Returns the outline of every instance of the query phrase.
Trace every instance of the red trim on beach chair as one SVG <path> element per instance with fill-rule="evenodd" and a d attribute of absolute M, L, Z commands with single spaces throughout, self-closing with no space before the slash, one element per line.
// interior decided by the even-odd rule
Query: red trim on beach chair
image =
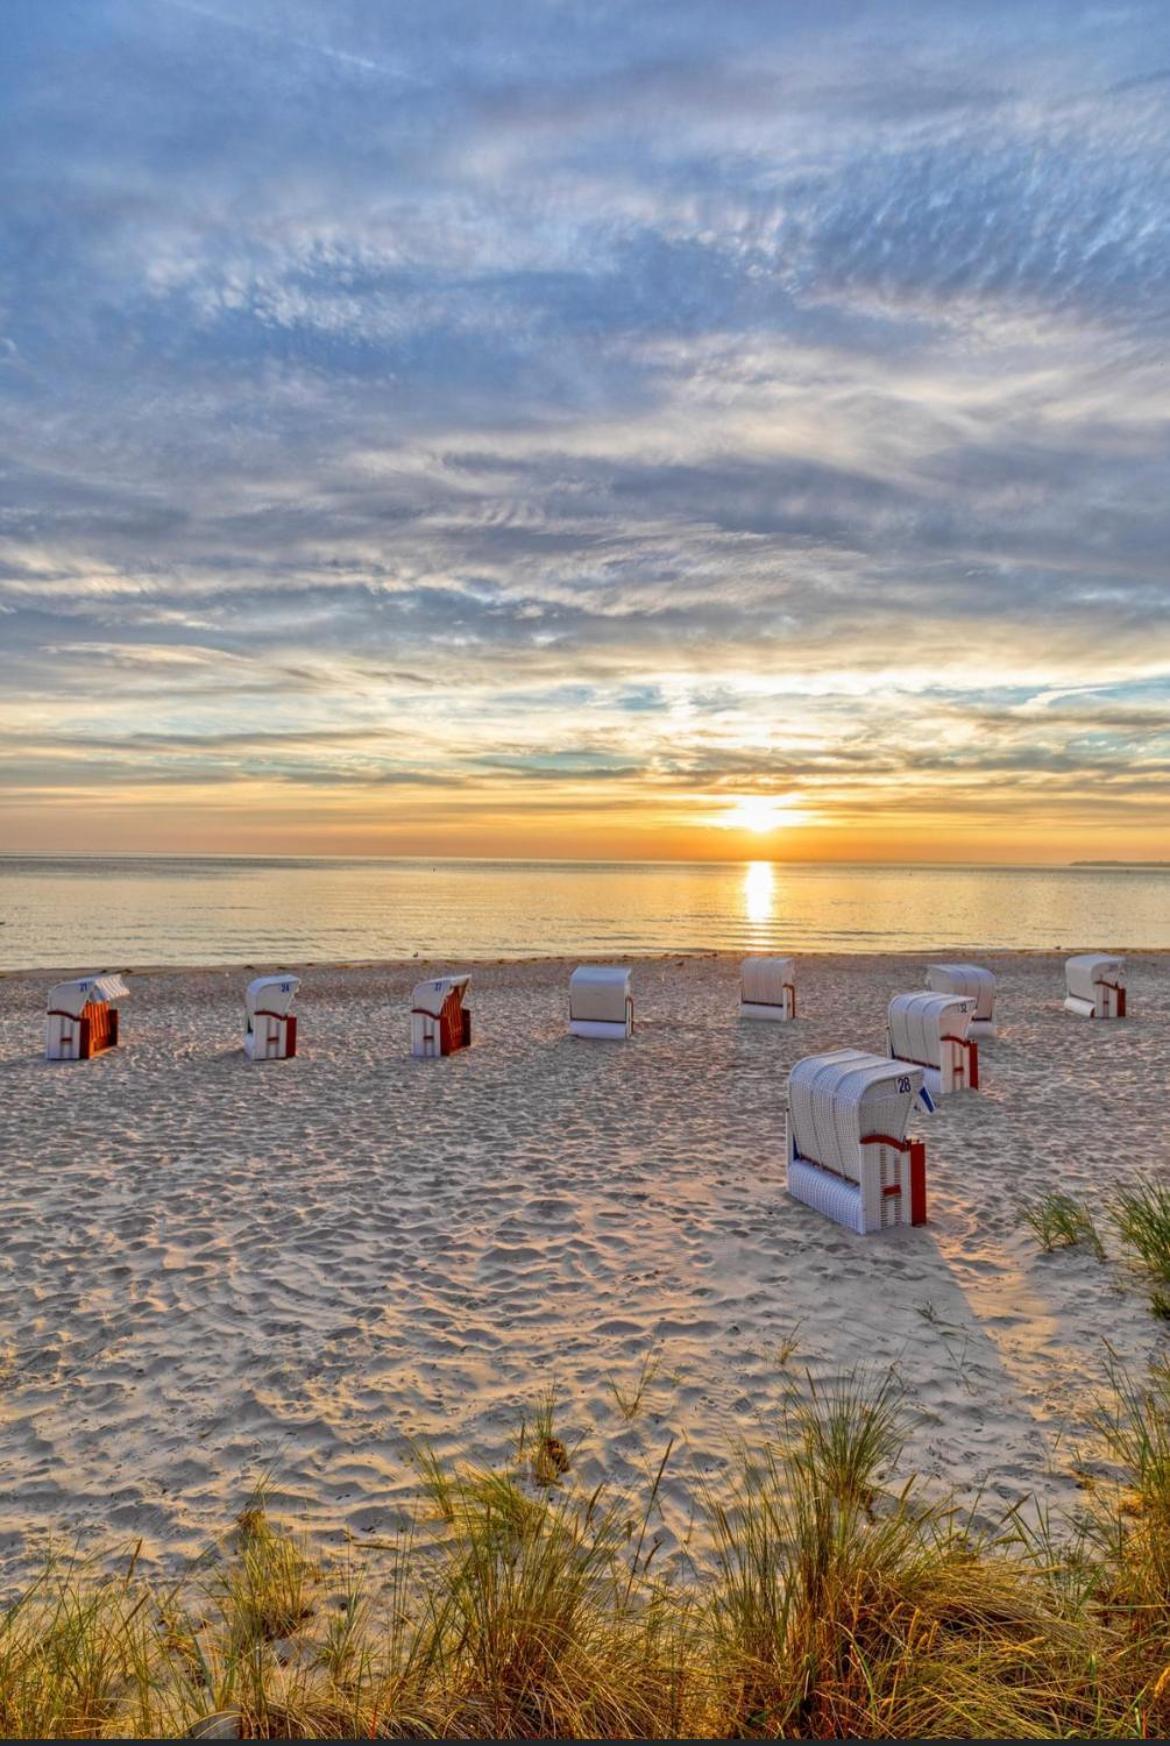
<path fill-rule="evenodd" d="M 1117 995 L 1117 1018 L 1126 1018 L 1126 987 L 1114 983 L 1103 981 L 1098 985 L 1109 989 Z"/>
<path fill-rule="evenodd" d="M 975 1090 L 979 1089 L 978 1045 L 974 1040 L 953 1035 L 947 1034 L 941 1037 L 941 1041 L 955 1043 L 967 1052 L 968 1058 L 967 1084 L 969 1089 Z"/>
<path fill-rule="evenodd" d="M 900 1140 L 888 1135 L 876 1133 L 861 1137 L 861 1145 L 876 1144 L 888 1146 L 904 1154 L 909 1154 L 910 1192 L 910 1225 L 915 1226 L 926 1223 L 925 1143 L 917 1140 Z M 900 1185 L 891 1185 L 883 1190 L 884 1196 L 901 1195 Z"/>
<path fill-rule="evenodd" d="M 903 1153 L 909 1152 L 916 1142 L 908 1140 L 901 1140 L 882 1133 L 873 1133 L 862 1137 L 859 1143 L 863 1145 L 874 1144 L 884 1145 Z"/>
<path fill-rule="evenodd" d="M 439 1021 L 440 1029 L 440 1047 L 442 1055 L 451 1055 L 463 1046 L 462 1004 L 460 994 L 452 989 L 443 1002 Z"/>
<path fill-rule="evenodd" d="M 116 1045 L 118 1034 L 117 1009 L 100 1002 L 86 1002 L 81 1019 L 82 1033 L 82 1050 L 79 1058 L 87 1059 Z"/>
<path fill-rule="evenodd" d="M 463 1008 L 460 990 L 452 990 L 445 997 L 437 1016 L 430 1008 L 412 1007 L 411 1014 L 437 1023 L 439 1028 L 439 1055 L 445 1057 L 471 1044 L 471 1015 L 469 1009 Z"/>
<path fill-rule="evenodd" d="M 267 1009 L 257 1009 L 253 1015 L 254 1020 L 261 1018 L 272 1021 L 278 1026 L 282 1025 L 286 1026 L 284 1058 L 294 1058 L 297 1052 L 297 1023 L 295 1015 L 278 1013 Z M 272 1043 L 279 1043 L 279 1031 L 274 1035 L 270 1028 L 265 1039 L 265 1047 Z"/>
<path fill-rule="evenodd" d="M 927 1223 L 926 1183 L 925 1154 L 926 1150 L 924 1141 L 915 1141 L 910 1146 L 910 1222 L 912 1226 L 919 1226 Z"/>
<path fill-rule="evenodd" d="M 103 1002 L 86 1002 L 79 1015 L 60 1009 L 47 1009 L 47 1018 L 58 1017 L 68 1023 L 77 1051 L 75 1060 L 86 1060 L 117 1045 L 119 1040 L 118 1009 Z"/>

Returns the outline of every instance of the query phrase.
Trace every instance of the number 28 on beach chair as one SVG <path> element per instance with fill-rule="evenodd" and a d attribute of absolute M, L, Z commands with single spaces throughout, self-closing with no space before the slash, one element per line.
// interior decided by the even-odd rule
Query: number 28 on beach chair
<path fill-rule="evenodd" d="M 290 1059 L 297 1055 L 297 1021 L 291 1010 L 301 980 L 290 972 L 256 978 L 248 985 L 245 996 L 246 1020 L 244 1043 L 245 1054 L 251 1061 Z"/>
<path fill-rule="evenodd" d="M 887 1017 L 890 1054 L 896 1060 L 923 1068 L 925 1088 L 933 1098 L 961 1090 L 977 1090 L 979 1086 L 978 1046 L 968 1035 L 976 1001 L 962 996 L 922 991 L 895 996 L 889 1005 Z"/>
<path fill-rule="evenodd" d="M 903 1225 L 920 1225 L 926 1222 L 925 1143 L 905 1137 L 912 1106 L 932 1107 L 923 1088 L 923 1069 L 857 1050 L 845 1049 L 797 1061 L 788 1077 L 787 1180 L 789 1194 L 860 1236 Z"/>
<path fill-rule="evenodd" d="M 58 984 L 49 992 L 46 1019 L 46 1060 L 86 1060 L 117 1045 L 119 1038 L 119 1016 L 117 1007 L 109 1002 L 128 995 L 129 991 L 119 975 L 105 973 Z"/>
<path fill-rule="evenodd" d="M 1125 960 L 1121 957 L 1098 953 L 1089 953 L 1070 957 L 1066 962 L 1066 990 L 1065 1009 L 1084 1017 L 1111 1019 L 1125 1018 L 1127 1013 Z"/>
<path fill-rule="evenodd" d="M 470 984 L 470 975 L 460 974 L 434 978 L 415 986 L 412 997 L 411 1026 L 411 1054 L 419 1058 L 437 1058 L 450 1055 L 471 1043 L 471 1013 L 464 1004 Z"/>

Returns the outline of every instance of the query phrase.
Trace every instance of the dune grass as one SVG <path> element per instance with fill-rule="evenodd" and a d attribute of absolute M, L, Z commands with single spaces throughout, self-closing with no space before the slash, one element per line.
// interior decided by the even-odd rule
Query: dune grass
<path fill-rule="evenodd" d="M 52 1566 L 0 1619 L 0 1736 L 170 1738 L 200 1727 L 245 1737 L 667 1738 L 704 1737 L 1128 1738 L 1166 1733 L 1170 1719 L 1170 1369 L 1136 1382 L 1118 1364 L 1096 1425 L 1117 1483 L 1098 1485 L 1076 1534 L 1025 1531 L 1012 1516 L 999 1536 L 983 1536 L 953 1508 L 927 1501 L 899 1472 L 908 1409 L 893 1379 L 858 1377 L 801 1392 L 772 1442 L 745 1450 L 705 1498 L 715 1561 L 705 1575 L 658 1568 L 659 1500 L 673 1454 L 668 1441 L 639 1501 L 580 1486 L 574 1473 L 553 1486 L 533 1471 L 532 1444 L 552 1435 L 550 1412 L 539 1411 L 507 1472 L 423 1463 L 424 1519 L 436 1538 L 423 1552 L 406 1535 L 351 1566 L 323 1561 L 270 1517 L 261 1493 L 241 1513 L 217 1559 L 170 1587 L 143 1579 L 132 1558 L 116 1580 L 68 1563 Z"/>
<path fill-rule="evenodd" d="M 1085 1202 L 1063 1193 L 1052 1193 L 1038 1199 L 1023 1202 L 1019 1209 L 1019 1221 L 1031 1230 L 1045 1253 L 1050 1253 L 1059 1248 L 1085 1245 L 1100 1259 L 1104 1258 L 1105 1251 L 1090 1210 Z"/>
<path fill-rule="evenodd" d="M 1110 1206 L 1110 1214 L 1124 1248 L 1145 1272 L 1151 1284 L 1151 1310 L 1163 1319 L 1170 1319 L 1170 1184 L 1151 1177 L 1116 1192 Z"/>

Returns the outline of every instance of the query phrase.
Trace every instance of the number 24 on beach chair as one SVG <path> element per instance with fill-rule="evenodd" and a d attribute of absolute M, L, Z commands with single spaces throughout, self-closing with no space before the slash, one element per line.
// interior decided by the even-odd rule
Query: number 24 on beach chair
<path fill-rule="evenodd" d="M 250 1061 L 290 1059 L 297 1055 L 297 1020 L 291 1011 L 301 980 L 290 972 L 255 978 L 247 987 L 245 999 L 246 1015 L 244 1051 Z"/>

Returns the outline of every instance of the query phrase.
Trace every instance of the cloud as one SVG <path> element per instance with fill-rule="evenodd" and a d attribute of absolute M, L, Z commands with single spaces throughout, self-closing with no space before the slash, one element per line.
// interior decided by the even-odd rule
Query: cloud
<path fill-rule="evenodd" d="M 756 6 L 688 0 L 637 7 L 309 4 L 264 0 L 244 17 L 211 3 L 63 2 L 52 14 L 17 8 L 0 85 L 0 468 L 0 733 L 44 809 L 75 795 L 204 783 L 337 794 L 429 786 L 465 808 L 654 808 L 675 819 L 731 791 L 782 791 L 823 821 L 934 812 L 1066 823 L 1093 816 L 1095 790 L 1129 816 L 1155 819 L 1166 790 L 1170 395 L 1163 370 L 1169 309 L 1170 19 L 1156 3 L 1113 14 L 1066 4 Z"/>

